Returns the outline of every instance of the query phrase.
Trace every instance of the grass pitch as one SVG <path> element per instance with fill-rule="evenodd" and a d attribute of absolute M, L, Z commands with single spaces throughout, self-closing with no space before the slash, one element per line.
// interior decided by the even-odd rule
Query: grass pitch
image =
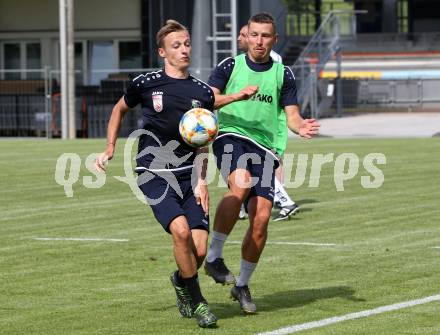
<path fill-rule="evenodd" d="M 268 242 L 307 242 L 335 245 L 268 244 L 251 282 L 251 288 L 259 313 L 254 316 L 243 316 L 237 303 L 229 300 L 229 288 L 216 284 L 201 272 L 200 279 L 203 292 L 215 314 L 219 317 L 218 328 L 213 330 L 198 329 L 195 320 L 181 319 L 175 306 L 175 295 L 167 277 L 175 269 L 170 238 L 155 221 L 150 209 L 136 199 L 128 186 L 112 177 L 123 176 L 123 140 L 119 143 L 115 158 L 110 164 L 105 186 L 95 189 L 84 188 L 83 176 L 94 176 L 85 167 L 85 159 L 90 153 L 102 151 L 104 140 L 47 141 L 43 140 L 0 140 L 0 210 L 0 334 L 252 334 L 440 294 L 440 168 L 440 139 L 317 139 L 310 141 L 291 141 L 288 152 L 309 154 L 306 179 L 301 187 L 287 191 L 300 204 L 302 211 L 290 221 L 270 222 Z M 440 334 L 440 301 L 304 331 L 300 334 Z M 312 155 L 334 153 L 335 158 L 343 153 L 355 153 L 360 159 L 359 173 L 344 184 L 344 192 L 338 192 L 335 185 L 335 164 L 324 164 L 320 174 L 319 187 L 309 187 Z M 78 180 L 73 186 L 73 197 L 66 197 L 63 188 L 55 182 L 55 168 L 58 157 L 64 153 L 77 153 L 82 161 Z M 366 189 L 361 186 L 361 177 L 370 175 L 362 165 L 362 158 L 373 152 L 384 153 L 386 165 L 377 165 L 384 175 L 384 183 L 380 188 Z M 239 244 L 226 244 L 224 256 L 227 264 L 237 275 L 241 250 Z M 211 218 L 225 189 L 214 183 L 211 187 Z M 246 221 L 239 221 L 229 240 L 240 242 L 247 225 Z M 114 241 L 36 240 L 35 238 L 91 238 L 124 240 Z"/>

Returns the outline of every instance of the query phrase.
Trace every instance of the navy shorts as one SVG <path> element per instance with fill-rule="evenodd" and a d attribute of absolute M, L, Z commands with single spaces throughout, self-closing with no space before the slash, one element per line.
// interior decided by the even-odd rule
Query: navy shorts
<path fill-rule="evenodd" d="M 249 195 L 244 204 L 246 204 L 251 197 L 260 196 L 266 198 L 273 203 L 274 191 L 274 184 L 275 170 L 279 164 L 278 158 L 272 152 L 258 144 L 244 137 L 228 134 L 220 134 L 213 143 L 213 152 L 216 158 L 217 167 L 226 182 L 229 174 L 238 169 L 244 169 L 249 171 L 253 180 Z"/>
<path fill-rule="evenodd" d="M 161 173 L 160 175 L 147 171 L 139 175 L 138 180 L 139 187 L 145 196 L 147 202 L 151 207 L 155 217 L 162 226 L 166 232 L 170 233 L 169 226 L 172 221 L 177 217 L 182 215 L 186 217 L 190 229 L 201 229 L 209 232 L 209 218 L 205 213 L 201 205 L 197 205 L 191 182 L 191 175 L 192 169 L 189 169 L 184 172 L 173 172 Z M 139 181 L 145 177 L 148 173 L 145 183 L 139 185 Z M 176 176 L 174 180 L 172 176 Z M 177 182 L 177 189 L 175 180 Z"/>

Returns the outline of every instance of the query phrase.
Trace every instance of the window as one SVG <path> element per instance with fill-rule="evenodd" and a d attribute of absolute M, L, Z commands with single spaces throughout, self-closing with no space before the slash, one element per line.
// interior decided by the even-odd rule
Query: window
<path fill-rule="evenodd" d="M 75 42 L 74 50 L 75 56 L 74 54 L 75 60 L 74 59 L 75 67 L 74 65 L 75 70 L 75 79 L 76 85 L 84 83 L 83 82 L 84 71 L 83 66 L 83 43 L 81 42 Z"/>
<path fill-rule="evenodd" d="M 19 70 L 21 67 L 21 61 L 20 54 L 21 56 L 20 47 L 20 43 L 4 43 L 4 66 L 5 70 Z M 5 72 L 5 79 L 13 80 L 20 79 L 20 72 Z"/>
<path fill-rule="evenodd" d="M 337 0 L 323 0 L 319 1 L 307 0 L 285 0 L 288 7 L 288 13 L 286 17 L 286 33 L 290 36 L 310 36 L 314 34 L 319 26 L 330 11 L 336 10 L 349 11 L 354 9 L 354 5 L 351 1 Z M 341 34 L 351 34 L 352 17 L 347 14 L 340 14 Z"/>
<path fill-rule="evenodd" d="M 108 76 L 109 71 L 116 69 L 116 56 L 114 50 L 114 46 L 113 41 L 89 41 L 89 53 L 90 75 L 90 84 L 95 85 L 100 85 L 101 80 L 106 79 Z"/>
<path fill-rule="evenodd" d="M 119 44 L 119 69 L 139 69 L 142 67 L 141 52 L 141 46 L 140 42 L 134 41 L 120 41 Z"/>
<path fill-rule="evenodd" d="M 142 69 L 141 52 L 141 41 L 109 39 L 111 40 L 84 40 L 75 42 L 75 71 L 76 69 L 75 79 L 77 85 L 101 85 L 101 80 L 107 80 L 110 74 L 118 73 L 118 69 Z M 60 56 L 59 42 L 58 45 L 58 55 L 57 60 Z"/>
<path fill-rule="evenodd" d="M 399 0 L 398 3 L 398 32 L 403 33 L 408 33 L 409 29 L 408 30 L 409 25 L 408 22 L 408 0 Z"/>
<path fill-rule="evenodd" d="M 38 70 L 42 69 L 41 68 L 41 48 L 39 43 L 28 43 L 26 46 L 26 69 L 33 70 L 37 69 Z M 30 72 L 26 75 L 28 79 L 41 79 L 41 72 Z"/>
<path fill-rule="evenodd" d="M 2 49 L 3 51 L 3 67 L 5 71 L 4 75 L 4 79 L 14 80 L 25 79 L 39 79 L 43 76 L 40 71 L 28 72 L 25 70 L 41 70 L 42 65 L 41 62 L 41 44 L 38 42 L 5 42 Z M 15 71 L 20 70 L 22 71 Z"/>

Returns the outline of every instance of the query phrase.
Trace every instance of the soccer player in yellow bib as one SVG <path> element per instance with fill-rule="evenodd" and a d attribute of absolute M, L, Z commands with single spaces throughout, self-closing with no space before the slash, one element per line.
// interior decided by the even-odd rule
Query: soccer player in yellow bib
<path fill-rule="evenodd" d="M 267 230 L 274 198 L 274 183 L 275 169 L 279 166 L 278 157 L 274 151 L 277 145 L 279 117 L 281 112 L 286 114 L 288 128 L 304 138 L 310 138 L 319 132 L 319 123 L 313 119 L 303 119 L 300 115 L 296 100 L 296 89 L 291 71 L 278 62 L 273 62 L 269 54 L 278 38 L 273 17 L 267 13 L 260 13 L 251 17 L 248 23 L 248 53 L 224 60 L 213 70 L 208 82 L 215 94 L 215 108 L 219 110 L 219 134 L 213 144 L 213 150 L 218 168 L 228 184 L 228 190 L 218 205 L 214 221 L 214 229 L 204 269 L 216 282 L 234 284 L 231 294 L 234 299 L 239 301 L 242 310 L 250 315 L 258 310 L 252 300 L 248 284 L 263 251 L 267 237 Z M 250 224 L 242 243 L 242 257 L 240 265 L 240 274 L 237 280 L 225 265 L 222 255 L 223 247 L 238 218 L 240 207 L 243 202 L 247 206 Z"/>
<path fill-rule="evenodd" d="M 274 221 L 288 220 L 290 216 L 294 215 L 298 212 L 300 208 L 288 194 L 284 188 L 283 182 L 284 178 L 283 163 L 282 159 L 286 148 L 288 136 L 288 130 L 286 122 L 286 116 L 284 112 L 279 115 L 279 122 L 277 144 L 275 148 L 274 148 L 280 157 L 279 166 L 276 170 L 275 182 L 274 205 L 280 209 L 278 214 Z M 239 49 L 247 53 L 248 47 L 247 39 L 248 31 L 248 26 L 246 23 L 240 30 L 237 40 Z M 282 57 L 272 49 L 269 55 L 274 62 L 282 63 Z M 239 219 L 246 219 L 246 212 L 244 206 L 242 204 L 239 215 Z M 290 73 L 292 77 L 294 75 Z"/>

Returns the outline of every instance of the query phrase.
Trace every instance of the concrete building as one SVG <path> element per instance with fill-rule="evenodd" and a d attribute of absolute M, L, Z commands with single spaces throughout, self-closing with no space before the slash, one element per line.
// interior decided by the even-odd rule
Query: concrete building
<path fill-rule="evenodd" d="M 155 68 L 161 65 L 156 53 L 155 34 L 167 19 L 176 19 L 188 27 L 192 33 L 195 56 L 193 63 L 194 68 L 212 68 L 212 43 L 207 39 L 212 33 L 212 4 L 217 2 L 218 12 L 230 12 L 230 0 L 209 1 L 205 0 L 128 0 L 124 1 L 112 0 L 75 0 L 74 6 L 75 50 L 75 68 L 81 72 L 77 77 L 77 84 L 88 85 L 97 85 L 107 75 L 103 70 Z M 2 79 L 19 79 L 42 78 L 40 73 L 4 72 L 7 70 L 60 68 L 59 53 L 59 0 L 0 0 L 0 70 L 4 70 L 0 75 Z M 260 11 L 276 11 L 275 15 L 284 23 L 280 15 L 284 9 L 282 1 L 271 2 L 270 6 L 264 1 L 240 0 L 237 9 L 237 25 L 244 24 L 252 13 Z M 224 29 L 231 29 L 226 19 Z"/>

